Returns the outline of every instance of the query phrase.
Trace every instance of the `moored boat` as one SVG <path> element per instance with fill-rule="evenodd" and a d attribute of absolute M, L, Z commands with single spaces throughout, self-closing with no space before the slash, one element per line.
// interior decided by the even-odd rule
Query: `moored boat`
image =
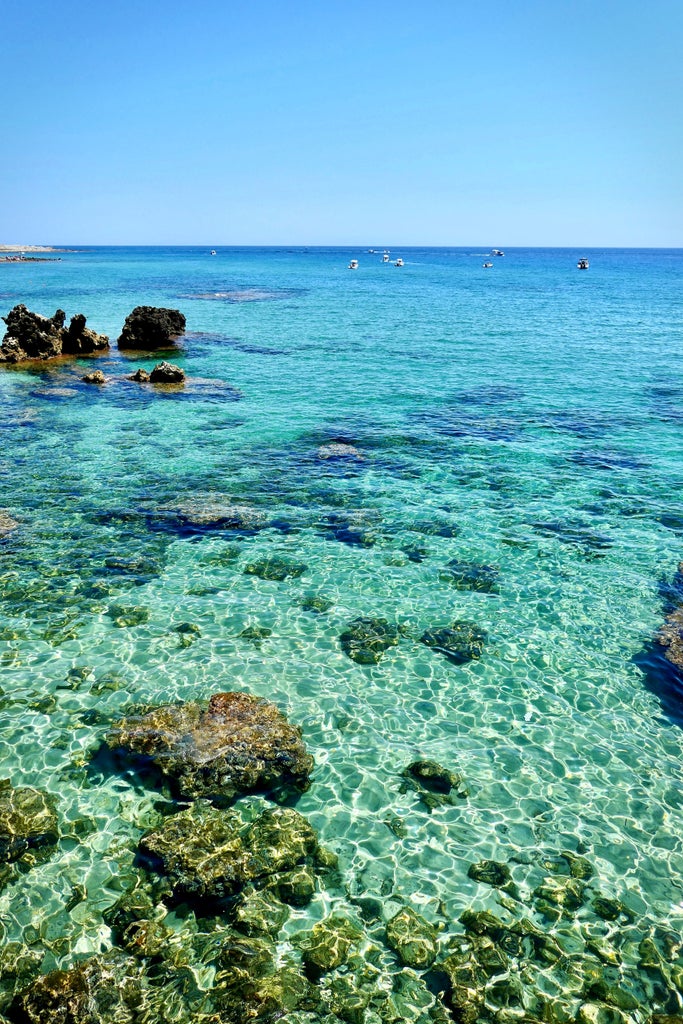
<path fill-rule="evenodd" d="M 505 255 L 504 250 L 494 249 L 492 251 L 492 255 L 494 256 L 501 257 Z"/>
<path fill-rule="evenodd" d="M 582 270 L 589 269 L 589 262 L 587 258 L 580 258 L 577 263 L 577 268 Z"/>
<path fill-rule="evenodd" d="M 348 266 L 348 269 L 352 269 L 354 270 L 358 269 L 359 263 L 357 259 L 351 259 Z"/>
<path fill-rule="evenodd" d="M 404 266 L 404 262 L 402 258 L 398 258 L 395 262 L 394 265 L 398 267 L 402 267 Z"/>

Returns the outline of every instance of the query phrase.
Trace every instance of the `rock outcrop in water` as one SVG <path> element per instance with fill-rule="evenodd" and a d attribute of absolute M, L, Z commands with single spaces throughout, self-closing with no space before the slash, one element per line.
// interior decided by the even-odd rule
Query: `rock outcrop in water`
<path fill-rule="evenodd" d="M 205 797 L 225 803 L 246 792 L 304 792 L 308 787 L 314 759 L 306 752 L 299 728 L 289 724 L 283 714 L 270 702 L 244 693 L 228 692 L 213 695 L 206 709 L 197 703 L 163 706 L 142 715 L 126 718 L 115 724 L 106 739 L 110 747 L 149 760 L 170 780 L 183 798 Z"/>
<path fill-rule="evenodd" d="M 0 348 L 0 362 L 16 363 L 28 360 L 45 360 L 64 355 L 83 356 L 106 350 L 109 346 L 108 338 L 86 328 L 86 317 L 80 313 L 73 317 L 68 328 L 64 327 L 66 314 L 59 308 L 51 319 L 32 312 L 22 303 L 12 308 L 4 319 L 7 329 Z"/>
<path fill-rule="evenodd" d="M 671 590 L 679 604 L 671 611 L 657 634 L 657 640 L 665 648 L 664 657 L 678 670 L 683 671 L 683 562 L 680 562 Z"/>
<path fill-rule="evenodd" d="M 151 383 L 164 384 L 183 384 L 186 378 L 185 372 L 176 365 L 163 361 L 155 366 L 149 375 L 149 380 Z"/>
<path fill-rule="evenodd" d="M 126 318 L 122 332 L 118 339 L 118 348 L 126 350 L 139 350 L 152 351 L 174 347 L 173 342 L 186 332 L 186 318 L 179 310 L 160 307 L 137 306 Z"/>

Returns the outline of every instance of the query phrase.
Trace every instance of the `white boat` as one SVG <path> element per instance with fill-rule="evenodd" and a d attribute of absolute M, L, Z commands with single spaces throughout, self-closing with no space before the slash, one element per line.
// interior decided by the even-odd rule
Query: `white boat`
<path fill-rule="evenodd" d="M 384 262 L 382 263 L 389 263 L 390 258 L 389 253 L 389 251 L 384 251 L 383 257 L 382 261 Z"/>
<path fill-rule="evenodd" d="M 577 269 L 589 269 L 589 262 L 587 258 L 580 258 L 577 263 Z"/>
<path fill-rule="evenodd" d="M 357 259 L 352 259 L 348 265 L 348 269 L 350 269 L 354 270 L 358 269 L 359 263 Z"/>
<path fill-rule="evenodd" d="M 493 267 L 493 263 L 491 262 L 484 262 L 482 265 L 483 268 L 491 268 Z"/>
<path fill-rule="evenodd" d="M 398 258 L 395 262 L 394 265 L 398 267 L 402 267 L 404 266 L 404 262 L 402 258 Z"/>
<path fill-rule="evenodd" d="M 504 251 L 497 249 L 493 249 L 492 251 L 492 255 L 495 256 L 501 257 L 505 255 Z"/>
<path fill-rule="evenodd" d="M 215 256 L 217 255 L 216 250 L 211 250 L 210 254 L 211 256 Z"/>

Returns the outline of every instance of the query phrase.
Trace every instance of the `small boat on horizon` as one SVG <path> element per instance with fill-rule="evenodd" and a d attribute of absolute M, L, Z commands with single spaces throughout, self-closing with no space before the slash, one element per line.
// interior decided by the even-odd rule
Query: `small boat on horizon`
<path fill-rule="evenodd" d="M 351 259 L 348 266 L 348 269 L 357 270 L 359 265 L 359 263 L 357 259 Z"/>
<path fill-rule="evenodd" d="M 404 266 L 404 262 L 402 258 L 398 258 L 395 262 L 394 265 L 397 267 L 402 267 Z"/>
<path fill-rule="evenodd" d="M 501 257 L 505 255 L 505 251 L 497 249 L 492 249 L 492 255 L 495 256 Z"/>
<path fill-rule="evenodd" d="M 491 268 L 493 267 L 493 263 L 488 261 L 486 263 L 485 261 L 482 265 L 483 268 Z"/>
<path fill-rule="evenodd" d="M 216 250 L 211 250 L 210 255 L 212 256 L 216 256 L 217 254 Z"/>
<path fill-rule="evenodd" d="M 383 263 L 389 263 L 390 258 L 388 249 L 387 251 L 386 249 L 383 254 L 383 260 L 382 258 Z"/>
<path fill-rule="evenodd" d="M 577 263 L 577 268 L 582 270 L 589 269 L 589 262 L 587 258 L 580 258 Z"/>

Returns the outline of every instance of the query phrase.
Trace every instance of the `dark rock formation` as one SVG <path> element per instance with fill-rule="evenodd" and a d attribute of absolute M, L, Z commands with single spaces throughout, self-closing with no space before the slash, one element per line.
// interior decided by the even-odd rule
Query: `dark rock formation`
<path fill-rule="evenodd" d="M 149 382 L 150 378 L 150 373 L 142 368 L 139 368 L 135 373 L 129 376 L 128 379 L 137 382 L 144 383 Z"/>
<path fill-rule="evenodd" d="M 171 384 L 183 384 L 186 378 L 184 371 L 176 365 L 163 361 L 154 367 L 149 376 L 150 383 Z"/>
<path fill-rule="evenodd" d="M 126 350 L 142 350 L 151 351 L 172 348 L 174 340 L 184 334 L 186 326 L 185 316 L 178 310 L 148 306 L 137 306 L 126 318 L 122 332 L 118 340 L 118 348 Z"/>
<path fill-rule="evenodd" d="M 387 943 L 395 952 L 404 965 L 424 970 L 433 963 L 438 952 L 437 929 L 411 908 L 405 907 L 387 922 L 386 931 Z"/>
<path fill-rule="evenodd" d="M 657 641 L 665 648 L 664 656 L 678 670 L 683 671 L 683 561 L 679 565 L 671 590 L 671 596 L 678 606 L 671 611 L 657 634 Z"/>
<path fill-rule="evenodd" d="M 487 632 L 480 628 L 474 623 L 464 620 L 458 620 L 449 627 L 428 630 L 423 633 L 420 639 L 423 644 L 443 654 L 451 661 L 456 664 L 462 664 L 473 659 L 480 658 L 487 639 Z"/>
<path fill-rule="evenodd" d="M 308 569 L 304 563 L 295 562 L 289 559 L 273 556 L 245 565 L 244 574 L 253 575 L 265 580 L 283 581 L 289 577 L 298 578 Z"/>
<path fill-rule="evenodd" d="M 453 805 L 452 793 L 462 800 L 468 796 L 468 791 L 460 774 L 448 770 L 436 762 L 428 760 L 418 760 L 413 762 L 404 769 L 401 774 L 403 781 L 401 785 L 401 792 L 414 791 L 419 795 L 420 801 L 428 812 L 443 805 Z"/>
<path fill-rule="evenodd" d="M 102 371 L 97 370 L 93 372 L 85 375 L 81 379 L 83 382 L 88 384 L 103 385 L 106 383 L 106 379 Z"/>
<path fill-rule="evenodd" d="M 399 628 L 383 618 L 374 618 L 360 617 L 352 621 L 340 637 L 342 649 L 350 658 L 360 664 L 377 664 L 387 649 L 398 644 L 399 640 Z"/>
<path fill-rule="evenodd" d="M 107 739 L 109 746 L 148 759 L 173 781 L 182 797 L 193 799 L 202 796 L 222 801 L 231 800 L 242 793 L 257 791 L 307 790 L 314 759 L 306 752 L 299 727 L 291 726 L 274 704 L 244 693 L 230 692 L 213 695 L 206 710 L 196 703 L 163 706 L 145 714 L 124 719 L 115 724 Z"/>
<path fill-rule="evenodd" d="M 63 355 L 85 355 L 108 349 L 108 338 L 85 328 L 86 319 L 83 314 L 74 315 L 68 328 L 64 328 L 65 312 L 58 309 L 52 318 L 47 318 L 28 310 L 23 303 L 12 308 L 4 320 L 8 327 L 0 348 L 0 362 L 16 363 L 26 360 L 44 360 Z"/>

